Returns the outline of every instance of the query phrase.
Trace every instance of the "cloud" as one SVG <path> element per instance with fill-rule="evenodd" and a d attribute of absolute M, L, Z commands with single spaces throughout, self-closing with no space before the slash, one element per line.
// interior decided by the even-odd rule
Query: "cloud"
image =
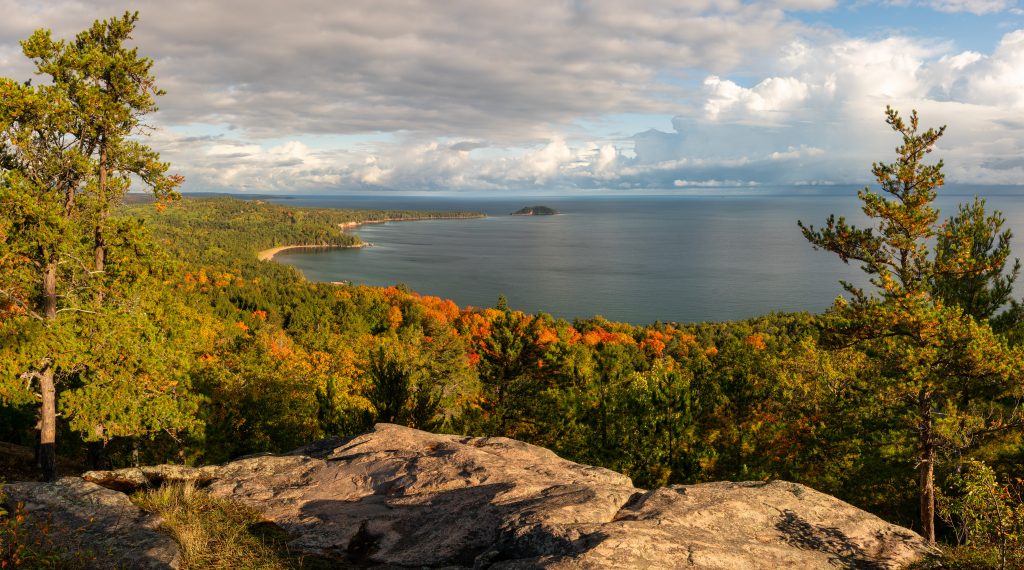
<path fill-rule="evenodd" d="M 751 80 L 751 87 L 711 74 L 703 83 L 703 104 L 676 118 L 673 132 L 648 131 L 635 136 L 637 162 L 651 172 L 667 169 L 680 171 L 679 179 L 758 180 L 768 183 L 790 184 L 808 180 L 828 180 L 841 183 L 868 182 L 871 162 L 891 156 L 895 138 L 883 121 L 882 111 L 888 103 L 905 113 L 918 108 L 924 125 L 950 125 L 938 149 L 947 164 L 947 181 L 969 183 L 1020 184 L 1024 179 L 1020 163 L 1014 160 L 1024 146 L 1024 126 L 1016 119 L 1024 108 L 1024 29 L 1005 34 L 990 56 L 973 51 L 955 52 L 949 43 L 898 36 L 873 41 L 861 38 L 840 38 L 817 45 L 796 39 L 776 61 L 776 75 Z M 686 156 L 687 162 L 672 159 Z"/>
<path fill-rule="evenodd" d="M 273 145 L 262 145 L 220 136 L 194 136 L 178 135 L 172 130 L 163 129 L 153 134 L 148 142 L 161 150 L 163 159 L 168 160 L 184 174 L 191 190 L 234 190 L 247 191 L 319 189 L 334 187 L 344 182 L 346 170 L 336 166 L 343 160 L 348 159 L 346 153 L 335 151 L 323 151 L 312 149 L 301 141 L 293 140 Z"/>
<path fill-rule="evenodd" d="M 907 0 L 877 0 L 878 4 L 897 6 L 919 6 L 945 13 L 970 13 L 978 15 L 1006 12 L 1015 13 L 1019 11 L 1017 7 L 1017 0 L 919 0 L 915 1 Z"/>
<path fill-rule="evenodd" d="M 457 143 L 453 144 L 449 147 L 452 150 L 463 152 L 469 152 L 478 149 L 485 148 L 489 145 L 486 143 L 475 141 L 462 141 Z"/>
<path fill-rule="evenodd" d="M 327 188 L 429 190 L 549 188 L 711 188 L 729 185 L 868 183 L 870 163 L 889 158 L 897 141 L 882 119 L 886 103 L 906 112 L 918 108 L 925 126 L 947 124 L 951 127 L 938 147 L 950 182 L 1016 184 L 1024 180 L 1024 166 L 1019 159 L 1024 143 L 1024 88 L 1024 30 L 1005 34 L 991 54 L 953 51 L 947 43 L 901 37 L 872 40 L 839 37 L 816 45 L 800 38 L 783 47 L 772 76 L 748 78 L 749 87 L 720 75 L 707 75 L 666 131 L 650 129 L 623 140 L 606 141 L 552 130 L 532 140 L 504 147 L 480 140 L 439 141 L 433 136 L 408 135 L 372 146 L 371 151 L 315 150 L 296 141 L 269 146 L 226 137 L 180 137 L 158 144 L 171 150 L 170 159 L 189 166 L 185 173 L 200 188 L 314 191 Z"/>
<path fill-rule="evenodd" d="M 1016 6 L 1016 0 L 932 0 L 924 3 L 937 11 L 952 13 L 965 12 L 976 14 L 996 13 L 1010 10 Z"/>
<path fill-rule="evenodd" d="M 746 114 L 756 114 L 767 119 L 769 114 L 796 108 L 810 96 L 811 86 L 797 79 L 790 77 L 774 77 L 765 79 L 752 88 L 746 89 L 731 81 L 722 79 L 717 76 L 710 76 L 704 80 L 704 87 L 711 95 L 704 104 L 704 109 L 709 118 L 716 119 L 735 107 L 740 107 Z"/>
<path fill-rule="evenodd" d="M 714 188 L 737 187 L 754 187 L 759 185 L 756 181 L 730 180 L 714 180 L 716 179 L 695 181 L 683 180 L 678 179 L 673 182 L 673 186 L 680 188 L 692 187 L 699 188 Z"/>
<path fill-rule="evenodd" d="M 195 122 L 236 125 L 253 137 L 313 133 L 358 133 L 407 131 L 437 135 L 530 138 L 580 117 L 627 111 L 667 111 L 666 100 L 651 94 L 670 94 L 679 90 L 658 76 L 664 69 L 730 69 L 753 52 L 789 39 L 798 27 L 785 19 L 785 9 L 819 9 L 831 2 L 789 0 L 776 3 L 650 1 L 641 10 L 614 0 L 585 0 L 577 2 L 470 0 L 421 4 L 410 0 L 351 0 L 341 4 L 328 0 L 297 0 L 286 5 L 276 2 L 182 0 L 170 3 L 151 0 L 132 4 L 142 13 L 135 40 L 156 62 L 155 73 L 169 94 L 161 103 L 164 124 Z M 0 25 L 0 45 L 10 46 L 40 26 L 52 27 L 58 36 L 67 36 L 87 26 L 96 17 L 120 14 L 125 4 L 119 0 L 33 2 L 0 0 L 5 19 Z"/>
<path fill-rule="evenodd" d="M 149 0 L 138 3 L 142 18 L 134 40 L 153 59 L 159 83 L 166 91 L 151 142 L 187 177 L 188 190 L 320 191 L 334 189 L 672 188 L 866 181 L 871 162 L 891 156 L 894 139 L 881 119 L 885 105 L 920 110 L 925 124 L 950 124 L 940 149 L 951 181 L 1019 183 L 1024 177 L 1019 157 L 1024 146 L 1024 29 L 1005 34 L 990 53 L 956 50 L 952 39 L 901 35 L 850 37 L 835 29 L 819 29 L 792 19 L 787 12 L 834 9 L 832 0 L 781 0 L 765 3 L 653 0 L 639 7 L 614 0 L 543 1 L 458 0 L 425 4 L 411 0 L 297 0 L 291 3 L 195 0 L 168 3 Z M 118 0 L 32 2 L 0 0 L 0 63 L 6 76 L 28 78 L 32 66 L 19 55 L 16 42 L 38 27 L 52 27 L 57 37 L 68 37 L 99 16 L 116 15 L 126 6 Z M 627 114 L 659 118 L 655 129 L 613 135 L 578 125 Z M 984 13 L 1015 8 L 1015 3 L 993 0 L 935 0 L 928 3 L 934 10 Z M 196 125 L 213 125 L 214 134 L 197 133 Z M 318 145 L 333 136 L 348 141 Z"/>
<path fill-rule="evenodd" d="M 992 106 L 1003 106 L 1019 110 L 1024 109 L 1024 30 L 1018 30 L 1004 35 L 991 57 L 977 56 L 972 52 L 954 72 L 958 75 L 952 83 L 950 93 L 955 96 L 960 96 L 969 101 Z M 956 93 L 954 87 L 959 87 L 963 91 Z"/>

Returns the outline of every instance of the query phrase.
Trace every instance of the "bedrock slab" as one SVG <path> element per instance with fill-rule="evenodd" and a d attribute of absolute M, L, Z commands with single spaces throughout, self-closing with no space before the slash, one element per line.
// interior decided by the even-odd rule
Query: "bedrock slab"
<path fill-rule="evenodd" d="M 57 551 L 62 551 L 71 560 L 88 568 L 105 569 L 125 568 L 153 570 L 173 570 L 181 567 L 181 558 L 178 546 L 170 536 L 158 530 L 161 520 L 135 507 L 126 494 L 105 488 L 77 477 L 66 477 L 52 483 L 28 482 L 5 484 L 2 489 L 7 498 L 8 510 L 13 513 L 16 505 L 20 504 L 27 521 L 26 527 L 31 536 Z"/>
<path fill-rule="evenodd" d="M 324 440 L 289 453 L 243 458 L 221 466 L 192 469 L 160 467 L 85 474 L 85 479 L 120 489 L 178 479 L 198 481 L 215 495 L 247 503 L 293 536 L 291 548 L 349 565 L 368 567 L 500 568 L 688 568 L 716 569 L 799 568 L 901 568 L 929 551 L 925 541 L 912 531 L 889 523 L 833 497 L 798 484 L 786 482 L 722 482 L 644 490 L 635 488 L 626 476 L 604 469 L 570 462 L 545 449 L 506 438 L 477 438 L 437 434 L 381 423 L 370 432 L 347 440 Z"/>

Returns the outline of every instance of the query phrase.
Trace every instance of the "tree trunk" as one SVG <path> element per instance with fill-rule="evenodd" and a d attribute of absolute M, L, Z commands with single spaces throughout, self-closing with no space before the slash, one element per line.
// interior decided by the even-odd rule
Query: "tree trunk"
<path fill-rule="evenodd" d="M 102 276 L 105 266 L 105 260 L 106 246 L 101 226 L 101 221 L 98 221 L 94 230 L 94 241 L 95 245 L 94 254 L 94 270 L 97 277 L 102 284 Z M 102 305 L 103 295 L 102 285 L 96 288 L 96 302 L 97 306 Z"/>
<path fill-rule="evenodd" d="M 42 399 L 41 406 L 39 460 L 44 480 L 53 482 L 56 478 L 56 452 L 55 448 L 56 430 L 56 391 L 52 364 L 47 364 L 38 377 Z"/>
<path fill-rule="evenodd" d="M 94 270 L 99 280 L 103 281 L 102 276 L 105 264 L 106 245 L 102 228 L 105 217 L 107 196 L 106 197 L 107 183 L 107 163 L 108 159 L 105 142 L 101 139 L 99 169 L 99 194 L 101 210 L 98 214 L 94 231 Z M 96 304 L 98 308 L 103 303 L 103 289 L 100 285 L 96 290 Z"/>
<path fill-rule="evenodd" d="M 39 422 L 39 436 L 38 459 L 42 472 L 44 480 L 53 481 L 56 477 L 56 460 L 55 449 L 56 427 L 56 394 L 53 364 L 48 361 L 37 376 L 40 386 L 40 393 L 42 398 Z M 44 315 L 47 320 L 56 319 L 57 309 L 56 278 L 57 268 L 56 263 L 51 261 L 45 267 L 43 278 L 43 299 Z"/>
<path fill-rule="evenodd" d="M 56 275 L 57 271 L 57 266 L 55 262 L 49 262 L 45 267 L 43 279 L 43 297 L 44 315 L 47 320 L 55 319 L 57 312 Z"/>
<path fill-rule="evenodd" d="M 72 187 L 65 192 L 65 217 L 71 217 L 75 209 L 75 200 L 76 192 L 74 188 Z"/>
<path fill-rule="evenodd" d="M 922 524 L 922 536 L 931 543 L 935 543 L 935 529 L 934 525 L 935 513 L 934 461 L 935 457 L 934 449 L 929 449 L 922 454 L 919 468 L 920 490 L 920 513 Z"/>
<path fill-rule="evenodd" d="M 922 535 L 928 542 L 934 544 L 935 540 L 935 494 L 934 477 L 935 447 L 933 437 L 933 425 L 931 399 L 926 390 L 922 390 L 919 395 L 919 409 L 920 419 L 919 436 L 921 445 L 918 472 L 919 470 L 919 487 L 920 511 Z"/>

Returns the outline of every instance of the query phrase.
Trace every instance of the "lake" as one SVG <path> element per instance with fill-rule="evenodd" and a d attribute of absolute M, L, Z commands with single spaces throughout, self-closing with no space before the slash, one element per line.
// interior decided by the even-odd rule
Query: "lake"
<path fill-rule="evenodd" d="M 355 230 L 372 248 L 319 251 L 294 250 L 280 253 L 275 260 L 298 267 L 311 281 L 342 281 L 379 286 L 403 283 L 419 293 L 452 299 L 461 306 L 493 306 L 501 293 L 513 308 L 571 319 L 596 316 L 633 323 L 722 321 L 747 318 L 776 311 L 824 311 L 842 291 L 838 281 L 867 282 L 857 266 L 843 264 L 834 254 L 814 250 L 801 235 L 796 220 L 821 225 L 831 212 L 863 224 L 855 187 L 800 188 L 680 195 L 573 195 L 569 196 L 401 195 L 271 197 L 273 201 L 297 206 L 481 211 L 490 217 L 482 219 L 403 222 L 368 225 Z M 1016 189 L 982 188 L 989 205 L 1005 212 L 1009 227 L 1018 227 L 1024 237 L 1024 196 Z M 974 192 L 959 191 L 940 196 L 938 203 L 944 218 L 956 211 L 956 203 L 968 201 Z M 550 206 L 563 213 L 556 216 L 509 216 L 512 211 L 534 204 Z M 1024 252 L 1024 240 L 1014 239 L 1014 252 Z"/>

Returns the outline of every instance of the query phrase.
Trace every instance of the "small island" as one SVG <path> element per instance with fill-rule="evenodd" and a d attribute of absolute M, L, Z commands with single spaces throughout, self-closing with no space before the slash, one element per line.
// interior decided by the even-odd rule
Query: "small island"
<path fill-rule="evenodd" d="M 510 214 L 516 216 L 552 215 L 560 214 L 558 211 L 546 206 L 528 206 Z"/>

